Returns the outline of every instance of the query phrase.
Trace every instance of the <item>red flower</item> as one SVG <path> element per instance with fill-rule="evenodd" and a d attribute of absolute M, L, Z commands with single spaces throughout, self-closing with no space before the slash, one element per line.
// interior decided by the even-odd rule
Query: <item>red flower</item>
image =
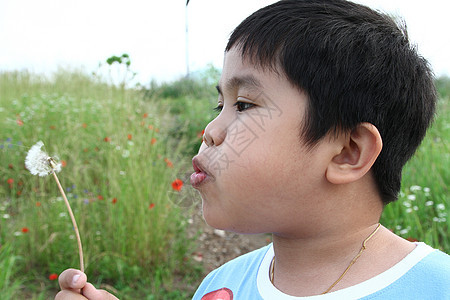
<path fill-rule="evenodd" d="M 10 169 L 14 169 L 13 164 L 9 164 L 8 167 Z"/>
<path fill-rule="evenodd" d="M 105 142 L 109 142 L 112 140 L 108 137 L 105 137 L 104 140 Z"/>
<path fill-rule="evenodd" d="M 40 207 L 41 206 L 41 202 L 37 201 L 36 204 L 37 207 Z"/>
<path fill-rule="evenodd" d="M 132 140 L 132 134 L 128 134 L 127 136 L 128 140 Z"/>
<path fill-rule="evenodd" d="M 83 128 L 86 128 L 87 126 L 86 122 L 85 124 L 84 122 L 82 125 Z"/>
<path fill-rule="evenodd" d="M 99 195 L 97 196 L 98 200 L 103 200 L 104 199 L 102 195 Z"/>
<path fill-rule="evenodd" d="M 8 184 L 11 185 L 15 182 L 14 181 L 12 178 L 9 178 L 7 181 Z"/>
<path fill-rule="evenodd" d="M 150 125 L 149 124 L 148 129 L 152 130 L 154 128 L 153 125 Z"/>
<path fill-rule="evenodd" d="M 164 161 L 166 162 L 167 166 L 167 167 L 172 168 L 173 168 L 173 163 L 167 158 L 165 158 Z"/>
<path fill-rule="evenodd" d="M 54 273 L 53 273 L 49 275 L 49 280 L 52 280 L 53 281 L 57 279 L 58 278 L 58 274 Z"/>
<path fill-rule="evenodd" d="M 20 230 L 24 233 L 28 233 L 29 231 L 30 230 L 26 227 L 24 227 Z"/>
<path fill-rule="evenodd" d="M 117 198 L 113 198 L 112 201 L 113 204 L 116 204 L 117 202 Z"/>
<path fill-rule="evenodd" d="M 153 209 L 155 206 L 154 202 L 153 204 L 152 202 L 149 206 L 149 209 Z"/>
<path fill-rule="evenodd" d="M 22 120 L 19 118 L 16 120 L 17 125 L 22 126 L 24 124 Z"/>
<path fill-rule="evenodd" d="M 152 146 L 153 145 L 157 142 L 156 138 L 152 138 L 151 141 Z"/>
<path fill-rule="evenodd" d="M 147 118 L 148 117 L 148 113 L 144 113 L 143 116 L 143 118 Z"/>
<path fill-rule="evenodd" d="M 183 185 L 183 181 L 177 178 L 178 179 L 175 179 L 172 183 L 172 188 L 177 191 L 180 191 Z"/>
<path fill-rule="evenodd" d="M 66 167 L 67 163 L 65 160 L 61 160 L 61 163 L 62 167 Z"/>
<path fill-rule="evenodd" d="M 202 139 L 205 131 L 204 128 L 202 131 L 197 134 L 197 137 L 201 139 Z"/>

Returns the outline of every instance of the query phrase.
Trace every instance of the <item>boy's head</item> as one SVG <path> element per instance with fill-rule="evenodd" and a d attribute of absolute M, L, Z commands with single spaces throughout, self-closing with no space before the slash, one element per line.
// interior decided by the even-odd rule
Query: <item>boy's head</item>
<path fill-rule="evenodd" d="M 383 141 L 383 150 L 371 169 L 384 204 L 395 200 L 400 189 L 402 167 L 418 147 L 433 117 L 436 97 L 432 73 L 426 60 L 417 54 L 416 50 L 409 42 L 405 28 L 399 26 L 389 17 L 357 4 L 342 0 L 284 0 L 259 10 L 247 18 L 233 31 L 225 51 L 235 48 L 239 50 L 242 56 L 261 68 L 282 72 L 294 86 L 307 94 L 309 103 L 301 131 L 301 136 L 305 143 L 312 147 L 330 132 L 351 132 L 359 123 L 367 122 L 377 126 Z"/>

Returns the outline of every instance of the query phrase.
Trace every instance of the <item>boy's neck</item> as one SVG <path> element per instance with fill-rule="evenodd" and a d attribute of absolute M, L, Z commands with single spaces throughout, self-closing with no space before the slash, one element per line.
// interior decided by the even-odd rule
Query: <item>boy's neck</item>
<path fill-rule="evenodd" d="M 363 242 L 376 228 L 378 224 L 374 223 L 348 228 L 336 228 L 328 233 L 318 236 L 306 238 L 288 238 L 273 234 L 273 242 L 275 254 L 274 265 L 274 283 L 276 287 L 287 294 L 297 296 L 308 296 L 321 294 L 327 290 L 340 276 L 360 250 Z M 388 229 L 382 227 L 366 242 L 366 248 L 356 262 L 351 267 L 348 272 L 331 291 L 349 287 L 369 279 L 388 269 L 411 252 L 415 245 L 392 234 Z M 393 254 L 392 249 L 397 249 Z"/>

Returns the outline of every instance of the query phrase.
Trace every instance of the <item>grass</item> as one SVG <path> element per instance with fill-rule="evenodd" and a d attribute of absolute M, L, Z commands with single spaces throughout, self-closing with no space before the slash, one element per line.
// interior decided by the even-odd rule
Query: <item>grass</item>
<path fill-rule="evenodd" d="M 449 238 L 450 228 L 450 219 L 448 215 L 450 204 L 448 185 L 450 181 L 450 172 L 448 168 L 450 164 L 449 155 L 450 151 L 448 142 L 450 138 L 450 111 L 449 107 L 450 101 L 450 79 L 440 78 L 437 82 L 437 87 L 440 94 L 438 105 L 437 116 L 430 130 L 413 158 L 408 162 L 403 171 L 402 190 L 398 201 L 390 204 L 386 207 L 382 217 L 382 223 L 393 230 L 398 235 L 411 240 L 419 240 L 450 254 L 450 242 Z"/>
<path fill-rule="evenodd" d="M 190 202 L 182 200 L 190 196 L 184 186 L 179 191 L 172 188 L 172 182 L 178 178 L 185 181 L 190 158 L 200 144 L 201 131 L 213 115 L 216 73 L 209 70 L 206 77 L 153 86 L 145 92 L 139 90 L 116 88 L 78 72 L 62 70 L 49 79 L 22 72 L 0 73 L 0 82 L 0 234 L 0 291 L 3 299 L 52 299 L 58 288 L 57 282 L 49 279 L 50 274 L 57 274 L 69 267 L 79 267 L 75 236 L 62 199 L 52 178 L 32 176 L 23 166 L 26 153 L 39 139 L 43 141 L 50 155 L 57 154 L 65 165 L 59 176 L 69 198 L 79 226 L 85 254 L 86 273 L 96 286 L 111 290 L 122 299 L 182 299 L 189 298 L 201 279 L 201 267 L 191 259 L 196 239 L 187 233 Z M 449 170 L 449 115 L 450 79 L 442 78 L 437 81 L 440 98 L 437 118 L 415 157 L 407 164 L 403 175 L 402 192 L 398 201 L 387 206 L 382 218 L 383 224 L 406 239 L 423 241 L 450 254 L 448 209 L 450 205 L 448 194 Z"/>
<path fill-rule="evenodd" d="M 77 73 L 62 72 L 50 81 L 25 73 L 5 73 L 0 76 L 2 132 L 0 136 L 0 244 L 8 244 L 12 257 L 27 257 L 18 264 L 17 273 L 29 274 L 22 280 L 28 284 L 20 284 L 22 293 L 34 295 L 53 293 L 58 283 L 49 281 L 49 275 L 60 272 L 70 266 L 79 267 L 74 233 L 62 199 L 52 178 L 32 176 L 23 166 L 24 158 L 29 148 L 39 140 L 43 141 L 49 154 L 57 154 L 65 166 L 59 176 L 71 204 L 80 229 L 85 255 L 86 273 L 100 286 L 114 286 L 115 293 L 122 298 L 140 298 L 144 295 L 150 299 L 166 298 L 173 293 L 179 293 L 176 287 L 181 278 L 187 282 L 197 279 L 199 273 L 190 256 L 193 240 L 186 235 L 186 214 L 178 203 L 182 192 L 172 188 L 172 182 L 182 175 L 180 170 L 186 162 L 180 160 L 180 151 L 188 141 L 182 138 L 172 144 L 164 123 L 173 119 L 153 101 L 144 101 L 140 91 L 118 90 Z"/>

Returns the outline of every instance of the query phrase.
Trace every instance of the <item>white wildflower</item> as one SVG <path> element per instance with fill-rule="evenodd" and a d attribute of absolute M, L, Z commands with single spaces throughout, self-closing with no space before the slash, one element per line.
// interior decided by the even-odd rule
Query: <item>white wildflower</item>
<path fill-rule="evenodd" d="M 10 215 L 8 214 L 4 214 L 3 217 L 3 219 L 9 219 L 10 217 Z"/>
<path fill-rule="evenodd" d="M 422 189 L 421 186 L 415 185 L 414 185 L 410 187 L 410 191 L 415 192 L 416 191 L 420 191 Z"/>
<path fill-rule="evenodd" d="M 40 141 L 33 145 L 30 150 L 29 150 L 25 160 L 25 166 L 33 175 L 46 176 L 52 172 L 60 172 L 61 170 L 62 164 L 53 160 L 48 154 L 41 149 L 44 145 L 42 141 Z"/>
<path fill-rule="evenodd" d="M 128 158 L 130 155 L 130 151 L 128 150 L 123 150 L 122 157 L 124 158 Z"/>
<path fill-rule="evenodd" d="M 405 202 L 404 200 L 403 205 L 408 208 L 412 206 L 411 203 L 410 203 L 406 201 Z"/>
<path fill-rule="evenodd" d="M 425 201 L 425 206 L 431 206 L 435 203 L 432 201 L 427 201 L 426 203 Z"/>
<path fill-rule="evenodd" d="M 426 193 L 430 193 L 430 191 L 431 191 L 429 187 L 424 187 L 423 191 Z"/>
<path fill-rule="evenodd" d="M 442 203 L 438 204 L 437 203 L 436 208 L 440 210 L 445 210 L 445 205 Z"/>
<path fill-rule="evenodd" d="M 414 195 L 408 195 L 407 198 L 408 200 L 412 201 L 416 200 L 416 196 Z"/>

